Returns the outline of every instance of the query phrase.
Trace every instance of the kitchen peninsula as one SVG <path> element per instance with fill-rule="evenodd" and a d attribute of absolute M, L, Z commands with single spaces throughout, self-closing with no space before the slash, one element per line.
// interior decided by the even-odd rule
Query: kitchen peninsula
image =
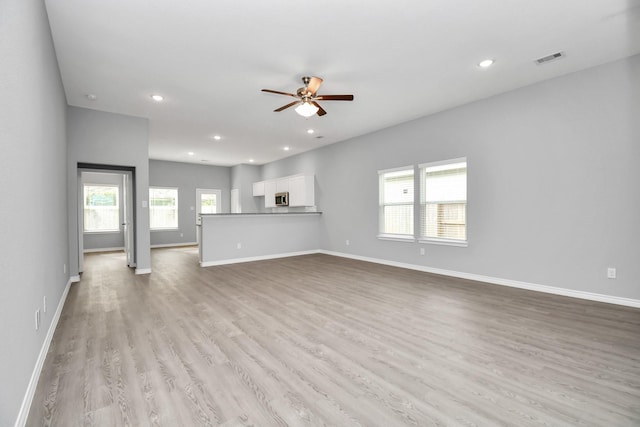
<path fill-rule="evenodd" d="M 203 267 L 313 253 L 320 247 L 320 224 L 321 212 L 288 212 L 286 213 L 250 213 L 228 214 L 201 214 L 201 223 L 198 227 L 199 247 L 199 264 Z"/>

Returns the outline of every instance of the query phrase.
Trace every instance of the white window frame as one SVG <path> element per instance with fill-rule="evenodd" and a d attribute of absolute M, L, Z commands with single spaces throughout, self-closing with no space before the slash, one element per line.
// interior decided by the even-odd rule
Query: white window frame
<path fill-rule="evenodd" d="M 424 223 L 424 211 L 426 208 L 426 182 L 425 169 L 440 166 L 461 163 L 465 163 L 466 173 L 466 180 L 468 183 L 468 162 L 466 157 L 452 159 L 426 163 L 418 165 L 420 186 L 420 205 L 418 239 L 420 243 L 434 244 L 465 247 L 468 247 L 468 220 L 467 216 L 468 206 L 468 187 L 466 192 L 464 201 L 465 205 L 465 239 L 440 238 L 436 237 L 428 237 L 422 234 L 426 227 Z"/>
<path fill-rule="evenodd" d="M 415 168 L 412 164 L 407 166 L 399 167 L 390 169 L 380 170 L 378 172 L 379 202 L 379 221 L 377 238 L 381 240 L 388 240 L 408 242 L 415 242 Z M 392 204 L 384 204 L 384 179 L 385 175 L 394 172 L 399 172 L 401 171 L 411 171 L 414 179 L 413 186 L 414 197 L 410 204 L 413 212 L 413 220 L 411 226 L 412 232 L 407 234 L 395 233 L 386 233 L 384 230 L 384 221 L 385 223 L 384 211 L 384 207 Z M 409 203 L 396 203 L 395 205 L 404 205 Z"/>
<path fill-rule="evenodd" d="M 149 221 L 150 231 L 162 231 L 179 230 L 179 189 L 176 187 L 154 186 L 150 186 L 149 191 L 158 189 L 165 190 L 176 190 L 176 204 L 175 208 L 176 214 L 176 227 L 151 227 L 151 213 L 153 209 L 151 199 L 152 201 L 151 193 L 149 193 Z"/>
<path fill-rule="evenodd" d="M 119 185 L 115 184 L 111 184 L 89 183 L 87 182 L 82 185 L 83 192 L 82 196 L 83 202 L 83 222 L 82 226 L 83 230 L 83 233 L 90 234 L 109 234 L 120 233 L 121 229 L 120 206 L 120 190 Z M 93 209 L 101 207 L 88 207 L 86 204 L 86 187 L 106 187 L 115 188 L 116 192 L 116 204 L 115 208 L 117 211 L 117 222 L 116 220 L 117 227 L 113 229 L 91 230 L 86 230 L 86 222 L 84 218 L 85 212 L 88 209 Z"/>

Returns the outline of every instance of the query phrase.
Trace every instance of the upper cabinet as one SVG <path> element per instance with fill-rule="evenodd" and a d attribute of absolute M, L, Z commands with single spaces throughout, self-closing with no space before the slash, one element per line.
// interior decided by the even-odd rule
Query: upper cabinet
<path fill-rule="evenodd" d="M 276 185 L 276 181 L 272 180 L 268 181 L 264 181 L 265 208 L 276 208 L 275 201 L 275 193 L 277 192 Z"/>
<path fill-rule="evenodd" d="M 265 182 L 263 181 L 259 181 L 261 182 L 257 182 L 253 183 L 253 196 L 264 196 L 265 194 Z"/>
<path fill-rule="evenodd" d="M 281 178 L 253 183 L 253 196 L 265 196 L 265 208 L 275 208 L 275 194 L 282 192 L 289 192 L 289 207 L 302 207 L 315 206 L 315 180 L 314 175 L 296 175 Z"/>
<path fill-rule="evenodd" d="M 289 206 L 293 207 L 298 206 L 315 206 L 314 175 L 303 175 L 289 178 Z"/>

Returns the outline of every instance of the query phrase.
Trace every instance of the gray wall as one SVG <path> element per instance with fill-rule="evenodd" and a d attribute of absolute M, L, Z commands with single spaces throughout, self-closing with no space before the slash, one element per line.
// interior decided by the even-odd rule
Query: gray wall
<path fill-rule="evenodd" d="M 83 250 L 88 250 L 101 249 L 124 248 L 124 233 L 121 225 L 120 231 L 116 232 L 87 233 L 83 233 Z M 104 184 L 117 185 L 119 193 L 119 206 L 120 224 L 124 221 L 123 179 L 123 174 L 117 173 L 108 173 L 82 172 L 82 184 Z"/>
<path fill-rule="evenodd" d="M 15 423 L 40 351 L 69 277 L 68 271 L 64 273 L 64 264 L 68 265 L 65 118 L 66 104 L 43 1 L 31 0 L 3 0 L 0 15 L 0 170 L 0 207 L 2 214 L 0 225 L 0 267 L 2 274 L 0 285 L 0 340 L 2 347 L 0 354 L 0 425 L 9 426 Z M 34 314 L 38 307 L 41 311 L 41 326 L 37 332 L 34 326 Z M 47 313 L 42 312 L 44 295 L 47 297 Z"/>
<path fill-rule="evenodd" d="M 222 193 L 222 212 L 228 213 L 230 209 L 230 168 L 226 167 L 154 160 L 149 160 L 150 171 L 149 178 L 150 186 L 159 187 L 178 187 L 178 212 L 179 230 L 157 231 L 151 231 L 151 245 L 164 245 L 196 242 L 196 229 L 195 225 L 196 217 L 196 189 L 220 189 Z"/>
<path fill-rule="evenodd" d="M 303 172 L 316 173 L 316 204 L 322 212 L 324 249 L 387 260 L 620 297 L 640 299 L 640 264 L 637 260 L 640 249 L 640 192 L 637 187 L 640 179 L 640 71 L 640 55 L 537 84 L 377 132 L 263 166 L 263 179 Z M 378 240 L 378 191 L 377 170 L 467 156 L 468 163 L 468 248 Z M 617 267 L 618 279 L 606 279 L 606 268 Z M 426 248 L 426 256 L 418 254 L 421 247 Z"/>
<path fill-rule="evenodd" d="M 77 193 L 78 185 L 77 162 L 136 167 L 136 235 L 137 245 L 136 250 L 137 270 L 151 269 L 150 260 L 149 214 L 146 204 L 148 199 L 149 166 L 148 153 L 148 120 L 140 118 L 69 106 L 67 115 L 68 157 L 69 227 L 70 262 L 72 275 L 78 275 L 78 229 L 77 222 L 78 202 Z"/>
<path fill-rule="evenodd" d="M 264 197 L 253 197 L 253 183 L 263 180 L 261 177 L 262 167 L 251 165 L 242 164 L 231 167 L 231 189 L 239 189 L 240 195 L 240 200 L 242 213 L 249 213 L 264 212 Z"/>

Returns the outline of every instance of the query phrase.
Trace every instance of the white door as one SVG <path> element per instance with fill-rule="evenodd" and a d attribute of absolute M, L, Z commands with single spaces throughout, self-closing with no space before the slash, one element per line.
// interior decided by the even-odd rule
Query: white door
<path fill-rule="evenodd" d="M 201 214 L 212 214 L 221 213 L 222 211 L 221 190 L 215 189 L 196 189 L 196 226 L 201 225 Z M 196 229 L 196 235 L 199 243 L 199 234 Z"/>
<path fill-rule="evenodd" d="M 241 213 L 241 209 L 240 198 L 239 189 L 232 189 L 230 193 L 231 199 L 231 213 Z"/>
<path fill-rule="evenodd" d="M 133 201 L 132 181 L 130 172 L 123 174 L 123 220 L 122 224 L 123 228 L 125 252 L 127 264 L 130 267 L 136 267 L 134 252 L 134 238 L 133 234 L 135 229 L 132 219 Z"/>

